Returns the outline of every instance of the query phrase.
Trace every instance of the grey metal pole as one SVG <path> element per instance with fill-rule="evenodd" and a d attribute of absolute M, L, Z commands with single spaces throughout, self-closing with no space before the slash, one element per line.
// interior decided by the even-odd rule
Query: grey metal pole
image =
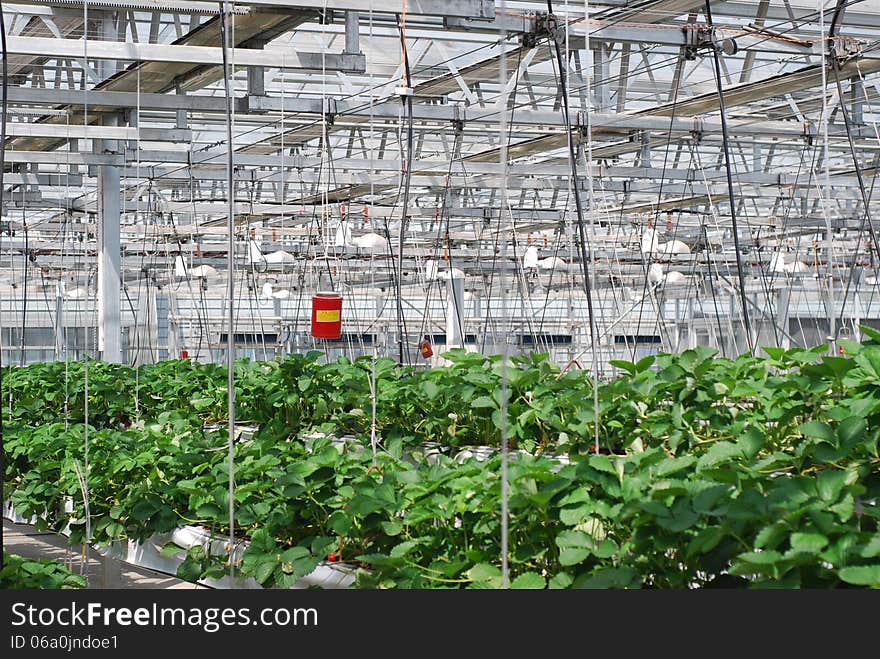
<path fill-rule="evenodd" d="M 356 54 L 360 54 L 359 41 L 359 12 L 353 11 L 347 11 L 345 14 L 345 53 Z"/>
<path fill-rule="evenodd" d="M 234 368 L 235 353 L 234 330 L 234 281 L 235 251 L 234 230 L 235 226 L 234 215 L 234 160 L 232 118 L 232 97 L 230 87 L 230 78 L 232 74 L 229 61 L 229 32 L 227 21 L 231 10 L 228 2 L 222 2 L 221 6 L 222 16 L 222 40 L 226 110 L 227 164 L 227 195 L 228 199 L 227 238 L 227 360 L 228 376 L 227 380 L 228 428 L 228 467 L 229 559 L 230 575 L 234 577 L 235 570 L 234 559 L 235 538 L 234 533 L 234 469 L 235 393 Z"/>

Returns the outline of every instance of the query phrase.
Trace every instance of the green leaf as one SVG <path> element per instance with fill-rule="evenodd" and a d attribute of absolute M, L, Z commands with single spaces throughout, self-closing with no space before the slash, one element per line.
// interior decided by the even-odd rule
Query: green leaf
<path fill-rule="evenodd" d="M 337 510 L 332 513 L 328 519 L 327 528 L 337 535 L 344 536 L 348 534 L 352 524 L 351 519 L 343 510 Z"/>
<path fill-rule="evenodd" d="M 722 514 L 726 505 L 729 501 L 730 487 L 726 485 L 713 485 L 700 490 L 697 494 L 693 496 L 693 508 L 697 513 L 716 515 Z"/>
<path fill-rule="evenodd" d="M 601 559 L 613 557 L 618 551 L 617 545 L 612 540 L 603 540 L 593 552 L 596 557 Z"/>
<path fill-rule="evenodd" d="M 480 396 L 471 401 L 470 406 L 473 408 L 493 408 L 497 407 L 495 401 L 491 398 L 487 396 Z"/>
<path fill-rule="evenodd" d="M 698 459 L 697 464 L 697 469 L 700 470 L 711 468 L 728 461 L 736 457 L 740 457 L 742 454 L 741 448 L 735 444 L 727 441 L 720 441 L 713 444 L 705 454 Z"/>
<path fill-rule="evenodd" d="M 700 516 L 687 505 L 687 500 L 681 499 L 673 507 L 671 517 L 658 517 L 657 522 L 660 526 L 675 533 L 679 533 L 693 526 Z"/>
<path fill-rule="evenodd" d="M 604 455 L 591 455 L 588 461 L 589 465 L 595 469 L 604 472 L 616 475 L 618 475 L 617 470 L 608 457 Z"/>
<path fill-rule="evenodd" d="M 319 557 L 313 555 L 306 547 L 297 546 L 289 549 L 281 554 L 281 567 L 283 572 L 287 574 L 292 574 L 299 578 L 304 577 L 314 571 L 320 561 Z"/>
<path fill-rule="evenodd" d="M 702 530 L 689 543 L 686 555 L 690 558 L 698 555 L 698 554 L 711 552 L 723 538 L 725 534 L 723 529 L 718 527 L 710 527 Z"/>
<path fill-rule="evenodd" d="M 398 535 L 402 532 L 404 527 L 402 523 L 397 521 L 383 521 L 381 525 L 386 535 L 390 536 L 394 536 Z"/>
<path fill-rule="evenodd" d="M 867 427 L 867 423 L 865 419 L 857 416 L 850 416 L 839 423 L 837 431 L 837 435 L 842 446 L 848 446 L 862 437 Z"/>
<path fill-rule="evenodd" d="M 836 446 L 837 436 L 832 427 L 826 423 L 819 421 L 814 420 L 804 423 L 799 426 L 799 430 L 803 435 L 816 438 L 830 443 Z"/>
<path fill-rule="evenodd" d="M 502 575 L 500 569 L 493 565 L 486 563 L 478 563 L 468 570 L 466 574 L 467 578 L 473 582 L 493 582 L 497 580 L 499 587 Z"/>
<path fill-rule="evenodd" d="M 822 365 L 826 367 L 836 378 L 841 379 L 849 371 L 855 367 L 855 363 L 851 359 L 844 357 L 839 357 L 825 356 L 822 360 Z"/>
<path fill-rule="evenodd" d="M 214 503 L 207 503 L 199 506 L 196 510 L 196 514 L 199 518 L 206 519 L 216 519 L 228 512 Z"/>
<path fill-rule="evenodd" d="M 421 382 L 421 387 L 428 399 L 433 400 L 439 397 L 440 389 L 437 384 L 429 380 Z"/>
<path fill-rule="evenodd" d="M 574 526 L 578 524 L 591 514 L 593 507 L 586 505 L 572 508 L 563 508 L 559 514 L 560 521 L 567 526 Z"/>
<path fill-rule="evenodd" d="M 271 577 L 273 572 L 278 565 L 278 561 L 271 557 L 264 557 L 262 561 L 258 564 L 254 573 L 254 577 L 258 583 L 263 584 Z"/>
<path fill-rule="evenodd" d="M 570 587 L 573 582 L 573 578 L 568 573 L 562 572 L 558 572 L 550 579 L 548 585 L 549 589 L 565 589 Z"/>
<path fill-rule="evenodd" d="M 766 548 L 771 549 L 777 546 L 786 535 L 786 525 L 780 522 L 777 522 L 764 527 L 760 530 L 757 535 L 754 542 L 754 546 L 762 549 Z"/>
<path fill-rule="evenodd" d="M 140 501 L 132 507 L 131 514 L 132 518 L 138 521 L 143 522 L 147 521 L 157 511 L 157 507 L 153 502 L 147 501 Z"/>
<path fill-rule="evenodd" d="M 533 572 L 526 572 L 518 576 L 511 582 L 510 587 L 512 589 L 544 589 L 546 585 L 544 577 L 537 573 Z"/>
<path fill-rule="evenodd" d="M 201 577 L 202 571 L 199 562 L 190 559 L 186 559 L 176 568 L 176 576 L 184 581 L 193 582 L 197 582 Z"/>
<path fill-rule="evenodd" d="M 868 586 L 874 588 L 880 588 L 880 565 L 872 565 L 870 566 L 851 566 L 843 568 L 838 571 L 838 577 L 842 580 L 853 585 Z"/>
<path fill-rule="evenodd" d="M 697 462 L 697 458 L 692 455 L 685 455 L 683 456 L 664 460 L 657 465 L 655 469 L 655 476 L 660 477 L 667 476 L 690 467 Z"/>
<path fill-rule="evenodd" d="M 743 562 L 753 565 L 767 566 L 776 564 L 782 560 L 782 557 L 780 553 L 774 550 L 765 550 L 767 551 L 755 552 L 748 552 L 737 555 L 737 559 Z"/>
<path fill-rule="evenodd" d="M 862 345 L 858 342 L 846 339 L 838 339 L 838 345 L 842 347 L 845 354 L 850 356 L 858 354 L 862 350 Z"/>
<path fill-rule="evenodd" d="M 637 365 L 631 362 L 623 360 L 615 360 L 609 360 L 609 364 L 614 367 L 619 368 L 626 371 L 632 375 L 636 375 L 639 371 Z"/>
<path fill-rule="evenodd" d="M 859 327 L 860 331 L 863 336 L 863 344 L 875 344 L 880 343 L 880 331 L 868 326 L 860 325 Z"/>
<path fill-rule="evenodd" d="M 837 499 L 844 485 L 847 478 L 847 472 L 836 470 L 829 470 L 827 469 L 819 473 L 816 482 L 817 491 L 820 497 L 826 501 L 832 501 Z"/>
<path fill-rule="evenodd" d="M 640 579 L 638 574 L 634 569 L 627 567 L 614 567 L 601 570 L 592 575 L 583 575 L 577 578 L 574 583 L 574 588 L 587 589 L 639 588 L 640 584 Z"/>
<path fill-rule="evenodd" d="M 396 545 L 391 549 L 390 554 L 391 557 L 398 558 L 402 557 L 406 555 L 420 544 L 418 541 L 411 540 L 407 540 Z"/>
<path fill-rule="evenodd" d="M 175 556 L 180 553 L 185 551 L 185 549 L 172 542 L 168 542 L 170 543 L 165 544 L 160 551 L 160 555 L 165 558 L 171 558 Z"/>
<path fill-rule="evenodd" d="M 572 548 L 568 547 L 561 550 L 559 556 L 559 561 L 560 565 L 567 566 L 578 564 L 584 561 L 591 553 L 589 549 L 579 548 Z"/>
<path fill-rule="evenodd" d="M 266 554 L 275 549 L 276 544 L 274 539 L 267 529 L 263 528 L 260 528 L 253 532 L 248 550 L 249 552 L 257 554 Z"/>
<path fill-rule="evenodd" d="M 816 533 L 793 533 L 790 538 L 790 542 L 793 550 L 806 553 L 817 554 L 828 544 L 828 539 L 823 535 Z"/>
<path fill-rule="evenodd" d="M 281 561 L 284 563 L 291 563 L 296 560 L 300 559 L 311 555 L 309 551 L 306 547 L 299 546 L 295 546 L 284 551 L 281 555 Z"/>
<path fill-rule="evenodd" d="M 593 542 L 592 538 L 582 531 L 570 530 L 562 530 L 556 537 L 556 544 L 561 548 L 582 548 L 589 549 L 593 547 Z"/>
<path fill-rule="evenodd" d="M 648 370 L 654 363 L 656 359 L 654 355 L 649 355 L 639 360 L 635 365 L 638 372 L 643 372 Z"/>
<path fill-rule="evenodd" d="M 873 558 L 880 557 L 880 532 L 879 534 L 874 535 L 863 549 L 860 555 L 865 558 Z"/>
<path fill-rule="evenodd" d="M 737 444 L 747 458 L 754 458 L 765 444 L 765 439 L 761 432 L 756 427 L 748 427 L 738 439 Z"/>

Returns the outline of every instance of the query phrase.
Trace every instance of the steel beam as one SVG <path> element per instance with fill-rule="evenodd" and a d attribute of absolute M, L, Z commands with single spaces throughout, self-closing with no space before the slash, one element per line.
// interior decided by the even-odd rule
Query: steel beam
<path fill-rule="evenodd" d="M 378 2 L 374 0 L 293 0 L 248 0 L 246 4 L 255 7 L 263 7 L 284 10 L 292 6 L 298 9 L 333 10 L 374 13 L 440 16 L 449 16 L 490 19 L 495 15 L 495 0 L 382 0 Z"/>
<path fill-rule="evenodd" d="M 39 37 L 8 37 L 7 44 L 9 55 L 46 56 L 56 58 L 82 58 L 136 62 L 178 63 L 214 65 L 223 60 L 220 47 L 104 41 L 96 40 L 54 39 Z M 230 49 L 230 58 L 236 67 L 247 67 L 251 66 L 318 71 L 326 70 L 358 73 L 366 70 L 365 58 L 362 54 L 303 52 L 285 48 L 272 47 L 264 49 L 236 48 Z"/>
<path fill-rule="evenodd" d="M 13 122 L 7 124 L 7 137 L 47 137 L 68 139 L 95 139 L 132 140 L 182 142 L 188 142 L 192 140 L 192 131 L 188 129 L 168 129 L 113 126 L 100 126 L 72 124 L 20 123 Z"/>
<path fill-rule="evenodd" d="M 104 2 L 100 1 L 93 3 L 89 2 L 89 6 L 99 11 L 106 6 L 110 6 L 114 9 L 147 12 L 184 13 L 188 14 L 215 15 L 220 13 L 218 3 L 190 0 L 112 0 L 112 2 Z M 32 5 L 36 12 L 41 8 L 80 8 L 80 15 L 85 0 L 17 0 L 14 4 L 5 5 L 7 11 L 12 11 L 12 7 L 21 6 L 22 11 L 26 6 L 29 12 Z M 249 10 L 245 7 L 236 7 L 232 10 L 236 13 L 245 13 Z"/>

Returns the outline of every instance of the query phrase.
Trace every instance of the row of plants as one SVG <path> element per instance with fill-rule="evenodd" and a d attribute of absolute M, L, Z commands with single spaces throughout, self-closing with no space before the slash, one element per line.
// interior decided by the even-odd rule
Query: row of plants
<path fill-rule="evenodd" d="M 445 355 L 452 363 L 450 367 L 421 370 L 396 366 L 391 358 L 382 358 L 373 363 L 369 357 L 323 363 L 317 350 L 269 362 L 236 361 L 235 368 L 237 421 L 258 426 L 265 437 L 284 438 L 316 431 L 341 435 L 369 436 L 371 420 L 371 379 L 375 378 L 377 393 L 377 429 L 386 439 L 399 438 L 407 442 L 437 441 L 450 446 L 497 445 L 500 418 L 501 358 L 454 350 Z M 10 418 L 49 423 L 64 419 L 70 423 L 88 423 L 97 428 L 124 428 L 137 421 L 159 419 L 165 413 L 208 424 L 225 423 L 227 406 L 227 378 L 225 366 L 182 360 L 171 360 L 137 368 L 94 361 L 54 362 L 5 368 L 3 388 L 12 408 L 6 411 Z M 509 435 L 516 446 L 534 453 L 549 445 L 568 447 L 567 439 L 582 436 L 593 410 L 580 407 L 591 390 L 591 382 L 579 371 L 564 373 L 543 354 L 513 358 L 507 373 L 509 392 Z M 86 406 L 86 366 L 88 370 L 88 410 Z"/>
<path fill-rule="evenodd" d="M 71 589 L 84 588 L 86 584 L 84 577 L 72 572 L 60 562 L 48 559 L 32 559 L 3 551 L 3 566 L 0 570 L 0 589 Z"/>
<path fill-rule="evenodd" d="M 616 364 L 622 375 L 599 385 L 599 444 L 606 454 L 595 454 L 591 380 L 581 371 L 562 372 L 542 354 L 516 359 L 506 365 L 509 390 L 508 420 L 513 458 L 510 467 L 510 563 L 513 587 L 880 587 L 880 456 L 880 334 L 866 330 L 866 344 L 846 343 L 847 357 L 829 357 L 824 346 L 809 350 L 766 350 L 768 356 L 721 359 L 705 348 Z M 235 444 L 235 534 L 250 543 L 235 571 L 268 586 L 288 587 L 326 560 L 340 560 L 357 567 L 357 587 L 410 588 L 491 587 L 500 586 L 500 458 L 457 460 L 425 449 L 426 440 L 450 448 L 500 444 L 502 358 L 453 351 L 449 367 L 414 372 L 384 359 L 322 363 L 315 352 L 268 363 L 236 363 L 236 392 L 241 418 L 260 427 L 253 437 Z M 225 434 L 205 429 L 224 418 L 226 373 L 221 367 L 174 361 L 139 370 L 89 362 L 89 500 L 91 541 L 101 543 L 149 536 L 194 523 L 221 535 L 228 533 L 228 477 Z M 80 365 L 61 363 L 5 370 L 5 418 L 6 498 L 25 516 L 38 515 L 44 528 L 69 528 L 73 544 L 84 540 L 84 500 L 76 473 L 84 471 L 86 427 Z M 177 573 L 188 580 L 226 575 L 230 566 L 201 546 L 188 550 L 169 544 L 164 553 L 186 557 Z M 375 459 L 368 447 L 371 373 L 376 372 L 377 421 L 382 441 Z M 68 395 L 58 402 L 44 378 L 63 377 Z M 349 445 L 315 432 L 356 437 Z"/>

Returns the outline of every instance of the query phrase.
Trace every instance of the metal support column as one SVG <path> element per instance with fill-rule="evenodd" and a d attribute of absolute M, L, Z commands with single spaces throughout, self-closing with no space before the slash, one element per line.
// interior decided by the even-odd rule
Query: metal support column
<path fill-rule="evenodd" d="M 345 14 L 345 48 L 344 52 L 347 54 L 360 54 L 359 41 L 359 13 L 355 11 L 347 11 Z"/>
<path fill-rule="evenodd" d="M 640 137 L 641 141 L 640 160 L 639 165 L 644 168 L 651 168 L 652 166 L 651 156 L 652 152 L 651 145 L 651 132 L 646 130 L 641 132 Z"/>
<path fill-rule="evenodd" d="M 611 91 L 610 82 L 612 79 L 610 73 L 611 49 L 611 45 L 606 43 L 597 43 L 594 50 L 594 100 L 596 111 L 600 113 L 611 112 Z"/>
<path fill-rule="evenodd" d="M 465 336 L 464 331 L 464 282 L 463 278 L 451 276 L 447 283 L 447 303 L 446 326 L 446 348 L 464 347 Z"/>
<path fill-rule="evenodd" d="M 850 87 L 851 93 L 851 114 L 850 118 L 852 123 L 857 126 L 862 126 L 865 124 L 864 115 L 864 110 L 865 90 L 861 79 L 856 77 L 851 79 Z"/>
<path fill-rule="evenodd" d="M 247 68 L 247 90 L 248 96 L 265 96 L 265 68 L 260 66 L 255 66 Z"/>
<path fill-rule="evenodd" d="M 108 362 L 118 363 L 122 362 L 120 309 L 121 281 L 120 211 L 120 170 L 117 166 L 101 165 L 98 169 L 97 183 L 98 187 L 97 258 L 98 272 L 97 292 L 98 322 L 98 348 L 101 358 Z M 103 18 L 103 32 L 106 39 L 115 37 L 116 25 L 114 12 L 106 12 Z M 96 140 L 95 151 L 100 154 L 116 153 L 118 146 L 115 140 Z M 116 63 L 112 61 L 101 61 L 99 67 L 99 74 L 105 79 L 115 73 Z M 117 126 L 118 118 L 112 115 L 104 118 L 104 126 Z"/>
<path fill-rule="evenodd" d="M 186 129 L 188 126 L 188 111 L 183 108 L 176 109 L 176 127 L 180 129 Z M 183 96 L 187 93 L 179 85 L 176 89 L 176 95 Z M 248 69 L 248 74 L 250 77 L 250 69 Z"/>
<path fill-rule="evenodd" d="M 790 326 L 789 315 L 790 300 L 791 290 L 787 285 L 779 289 L 777 293 L 777 311 L 776 315 L 779 325 L 784 331 L 780 338 L 781 343 L 780 347 L 787 349 L 792 348 L 789 336 L 791 330 Z"/>
<path fill-rule="evenodd" d="M 59 362 L 64 359 L 64 352 L 65 348 L 64 333 L 63 296 L 60 282 L 55 285 L 56 292 L 54 332 L 55 336 L 54 359 Z"/>
<path fill-rule="evenodd" d="M 167 325 L 167 337 L 168 359 L 176 359 L 180 357 L 180 329 L 178 308 L 177 301 L 177 293 L 169 289 L 167 293 L 167 315 L 166 319 Z"/>
<path fill-rule="evenodd" d="M 98 215 L 97 238 L 98 264 L 98 348 L 102 359 L 109 362 L 119 363 L 122 359 L 121 350 L 120 306 L 120 173 L 118 167 L 101 165 L 98 171 Z"/>

